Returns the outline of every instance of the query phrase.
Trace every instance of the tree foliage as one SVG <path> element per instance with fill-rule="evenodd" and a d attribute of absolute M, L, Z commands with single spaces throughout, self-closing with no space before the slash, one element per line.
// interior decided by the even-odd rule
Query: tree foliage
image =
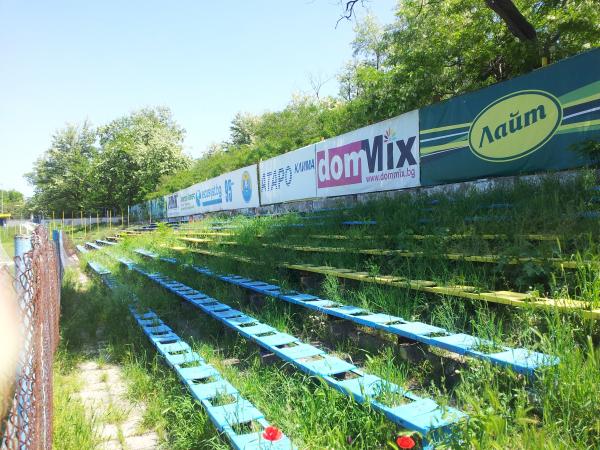
<path fill-rule="evenodd" d="M 383 60 L 387 52 L 388 44 L 386 41 L 386 36 L 384 29 L 373 15 L 368 14 L 363 21 L 357 23 L 354 28 L 355 37 L 351 44 L 354 57 L 362 57 L 364 63 L 373 67 L 378 71 L 382 65 Z"/>
<path fill-rule="evenodd" d="M 346 114 L 342 102 L 332 99 L 319 100 L 309 96 L 296 96 L 282 111 L 265 113 L 259 116 L 237 114 L 231 125 L 231 137 L 227 142 L 212 147 L 210 151 L 194 162 L 189 169 L 163 178 L 161 185 L 155 196 L 167 194 L 235 169 L 258 162 L 289 151 L 352 129 L 355 125 Z"/>
<path fill-rule="evenodd" d="M 394 22 L 383 27 L 369 14 L 355 26 L 355 37 L 351 44 L 354 58 L 341 70 L 338 79 L 340 86 L 339 99 L 324 99 L 294 98 L 284 110 L 255 116 L 239 113 L 232 121 L 230 139 L 207 153 L 184 172 L 164 178 L 156 195 L 169 193 L 220 174 L 300 147 L 319 140 L 398 115 L 404 112 L 526 73 L 540 66 L 544 57 L 552 62 L 600 45 L 600 10 L 594 0 L 524 0 L 506 1 L 488 0 L 476 2 L 468 0 L 406 0 L 398 3 Z M 344 16 L 352 17 L 354 5 L 366 5 L 363 1 L 344 2 Z M 533 27 L 536 36 L 531 35 L 527 23 Z"/>
<path fill-rule="evenodd" d="M 399 2 L 391 22 L 383 27 L 369 14 L 355 26 L 355 37 L 351 44 L 353 58 L 341 70 L 338 76 L 340 87 L 338 98 L 320 98 L 321 79 L 310 79 L 316 96 L 295 96 L 283 110 L 261 114 L 239 113 L 231 121 L 229 139 L 210 146 L 202 157 L 190 164 L 180 151 L 185 132 L 174 121 L 169 111 L 163 108 L 145 109 L 115 120 L 93 131 L 87 123 L 79 127 L 70 126 L 55 135 L 50 149 L 36 164 L 29 178 L 36 186 L 35 204 L 38 210 L 118 208 L 169 193 L 221 174 L 408 111 L 526 73 L 540 66 L 543 59 L 553 62 L 600 45 L 600 9 L 596 0 L 405 0 Z M 343 17 L 353 17 L 355 5 L 367 5 L 365 0 L 341 1 L 345 7 Z"/>
<path fill-rule="evenodd" d="M 32 172 L 26 174 L 26 178 L 35 186 L 34 195 L 30 203 L 30 208 L 35 211 L 48 214 L 51 210 L 62 211 L 78 211 L 87 207 L 94 194 L 93 185 L 94 172 L 92 162 L 97 156 L 99 150 L 95 147 L 96 133 L 86 121 L 81 125 L 69 125 L 53 134 L 51 148 L 46 151 L 44 155 L 35 162 Z"/>
<path fill-rule="evenodd" d="M 157 187 L 160 178 L 188 167 L 190 161 L 182 154 L 182 147 L 185 131 L 173 119 L 170 111 L 166 108 L 142 109 L 141 110 L 115 120 L 97 130 L 101 150 L 96 161 L 96 174 L 99 198 L 103 199 L 112 198 L 112 205 L 122 207 L 140 202 Z"/>
<path fill-rule="evenodd" d="M 26 176 L 35 187 L 31 208 L 36 212 L 46 214 L 63 211 L 70 213 L 82 211 L 89 212 L 109 208 L 117 211 L 142 201 L 147 194 L 155 190 L 161 177 L 185 169 L 189 164 L 189 160 L 181 151 L 185 131 L 173 120 L 170 110 L 163 108 L 146 108 L 117 119 L 94 130 L 87 122 L 80 126 L 70 125 L 56 132 L 52 139 L 52 146 L 35 164 L 32 172 Z"/>
<path fill-rule="evenodd" d="M 387 47 L 382 50 L 384 57 L 380 71 L 372 66 L 373 53 L 355 61 L 353 71 L 343 73 L 342 94 L 354 92 L 352 110 L 363 120 L 379 120 L 526 73 L 540 66 L 544 57 L 553 62 L 600 45 L 600 8 L 595 0 L 553 0 L 549 1 L 517 0 L 518 9 L 536 30 L 536 38 L 525 42 L 516 37 L 499 16 L 483 2 L 475 2 L 468 0 L 444 0 L 433 2 L 421 0 L 406 0 L 399 3 L 395 22 L 387 27 L 381 40 Z"/>
<path fill-rule="evenodd" d="M 14 189 L 8 190 L 4 190 L 0 190 L 2 201 L 2 212 L 11 214 L 13 216 L 20 216 L 24 211 L 25 200 L 24 195 L 20 192 Z"/>

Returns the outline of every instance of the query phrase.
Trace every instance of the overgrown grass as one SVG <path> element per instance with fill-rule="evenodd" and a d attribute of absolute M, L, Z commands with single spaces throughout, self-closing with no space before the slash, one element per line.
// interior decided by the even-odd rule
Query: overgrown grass
<path fill-rule="evenodd" d="M 368 407 L 360 407 L 347 397 L 279 362 L 263 364 L 259 349 L 236 334 L 226 330 L 212 319 L 203 316 L 189 307 L 180 303 L 176 298 L 135 274 L 121 272 L 122 279 L 133 287 L 140 300 L 157 312 L 164 321 L 183 337 L 227 378 L 273 422 L 291 436 L 300 448 L 344 448 L 352 441 L 355 448 L 385 448 L 386 442 L 394 438 L 399 429 Z M 287 305 L 273 305 L 284 308 L 278 311 L 265 310 L 263 314 L 257 311 L 251 312 L 255 317 L 278 328 L 305 337 L 309 340 L 310 335 L 295 327 L 300 318 Z M 368 367 L 374 373 L 379 374 L 408 387 L 408 382 L 401 374 L 407 370 L 395 356 L 390 359 L 389 353 L 369 357 Z M 212 294 L 232 305 L 239 305 L 242 309 L 245 300 L 240 291 L 230 293 L 226 287 L 215 285 Z M 366 359 L 362 351 L 349 343 L 331 348 L 331 352 L 345 355 L 352 351 L 356 359 Z M 173 275 L 193 286 L 196 277 L 173 268 Z M 113 259 L 98 258 L 116 273 L 120 271 Z"/>
<path fill-rule="evenodd" d="M 73 365 L 72 357 L 62 349 L 57 353 L 54 364 L 53 417 L 53 447 L 68 450 L 92 449 L 99 445 L 100 441 L 96 427 L 96 422 L 94 418 L 87 415 L 83 404 L 76 396 L 80 388 L 80 383 L 77 372 Z"/>
<path fill-rule="evenodd" d="M 186 227 L 193 232 L 211 231 L 210 226 L 224 221 L 230 236 L 210 236 L 214 242 L 198 246 L 252 258 L 253 264 L 169 250 L 173 246 L 187 246 L 166 226 L 151 234 L 125 238 L 119 246 L 105 250 L 115 255 L 125 255 L 149 268 L 163 272 L 261 320 L 278 329 L 316 343 L 370 371 L 424 395 L 468 412 L 471 420 L 454 434 L 454 441 L 442 443 L 440 447 L 488 449 L 597 449 L 600 445 L 600 405 L 596 400 L 600 384 L 599 325 L 574 314 L 517 308 L 364 283 L 342 282 L 333 276 L 302 283 L 296 273 L 280 269 L 283 262 L 320 264 L 447 284 L 471 285 L 477 290 L 504 289 L 562 298 L 572 297 L 600 308 L 598 269 L 600 259 L 598 219 L 581 217 L 582 212 L 596 211 L 593 197 L 594 173 L 585 172 L 564 183 L 551 175 L 537 184 L 518 183 L 515 187 L 483 192 L 469 191 L 448 195 L 418 195 L 379 200 L 347 210 L 318 213 L 309 218 L 298 214 L 262 218 L 214 217 Z M 106 265 L 169 325 L 213 364 L 248 398 L 288 433 L 301 448 L 384 448 L 399 430 L 378 415 L 277 362 L 264 363 L 253 346 L 135 274 L 123 271 L 114 260 L 97 253 L 89 255 Z M 360 336 L 365 330 L 344 331 L 322 316 L 271 298 L 250 299 L 246 292 L 179 266 L 145 260 L 131 252 L 140 246 L 185 262 L 206 265 L 218 271 L 243 275 L 355 305 L 479 336 L 498 344 L 525 347 L 560 357 L 559 365 L 542 371 L 534 381 L 481 361 L 458 362 L 434 352 L 420 360 L 406 359 L 406 353 L 388 336 L 379 336 L 376 345 L 367 346 Z M 175 448 L 187 448 L 198 428 L 209 445 L 224 445 L 205 422 L 181 426 L 172 420 L 194 406 L 169 373 L 148 354 L 130 321 L 115 332 L 120 344 L 115 344 L 115 358 L 129 368 L 137 397 L 151 396 L 151 384 L 162 394 L 149 401 L 149 423 L 159 426 Z M 264 243 L 337 247 L 396 248 L 425 252 L 423 257 L 369 256 L 340 253 L 310 253 L 266 247 Z M 578 262 L 578 269 L 566 269 L 545 263 L 506 264 L 511 256 L 557 257 Z M 454 252 L 477 255 L 497 254 L 503 257 L 497 265 L 444 260 L 436 255 Z M 105 301 L 97 303 L 93 314 L 126 317 L 123 305 L 113 311 Z M 341 220 L 376 219 L 377 226 L 343 228 Z M 539 241 L 525 238 L 527 234 L 556 234 L 555 240 Z M 169 402 L 171 389 L 179 390 L 178 405 Z M 318 235 L 342 235 L 345 239 L 331 240 Z M 502 234 L 496 239 L 481 239 L 482 234 Z M 87 324 L 72 324 L 71 329 L 85 329 Z M 510 203 L 509 208 L 489 206 Z M 415 234 L 433 237 L 415 239 Z M 232 240 L 238 245 L 221 245 Z"/>
<path fill-rule="evenodd" d="M 0 227 L 0 244 L 3 248 L 9 258 L 12 259 L 14 256 L 14 238 L 15 234 L 18 234 L 19 226 L 8 226 L 6 227 Z"/>
<path fill-rule="evenodd" d="M 122 367 L 129 389 L 128 394 L 133 401 L 143 402 L 147 407 L 143 420 L 143 427 L 157 430 L 167 448 L 184 449 L 228 448 L 217 435 L 206 417 L 183 389 L 174 375 L 155 358 L 155 353 L 147 344 L 145 336 L 131 319 L 127 306 L 131 298 L 131 293 L 125 290 L 114 292 L 108 291 L 98 280 L 92 279 L 90 285 L 79 284 L 76 271 L 67 271 L 63 285 L 61 310 L 61 350 L 55 367 L 61 367 L 68 362 L 70 377 L 75 375 L 74 362 L 84 359 L 97 358 L 93 353 L 99 339 L 107 339 L 107 347 L 102 357 Z M 75 446 L 58 448 L 76 448 L 76 443 L 82 441 L 87 435 L 77 432 L 83 412 L 81 405 L 72 402 L 63 396 L 59 400 L 62 410 L 55 418 L 55 429 L 62 430 L 55 437 L 70 436 Z M 70 379 L 58 377 L 55 383 L 57 394 L 76 389 L 70 383 Z M 79 448 L 92 448 L 98 444 L 97 440 L 90 440 Z M 75 438 L 79 434 L 83 435 L 78 442 Z M 72 424 L 65 421 L 72 418 Z"/>

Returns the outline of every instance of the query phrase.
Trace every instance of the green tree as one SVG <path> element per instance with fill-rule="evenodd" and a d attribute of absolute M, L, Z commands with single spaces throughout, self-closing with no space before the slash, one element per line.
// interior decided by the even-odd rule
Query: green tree
<path fill-rule="evenodd" d="M 337 76 L 340 84 L 339 99 L 318 97 L 320 83 L 312 83 L 316 98 L 295 96 L 283 110 L 259 115 L 237 114 L 232 121 L 229 139 L 212 147 L 188 169 L 162 178 L 158 190 L 147 197 L 167 194 L 218 175 L 375 122 L 390 118 L 404 112 L 526 73 L 542 64 L 542 56 L 552 62 L 600 45 L 600 10 L 594 0 L 484 0 L 477 2 L 466 0 L 443 0 L 428 2 L 421 0 L 404 0 L 398 4 L 393 24 L 382 26 L 370 15 L 355 26 L 356 37 L 351 43 L 353 58 Z M 345 6 L 343 17 L 352 18 L 355 5 L 366 5 L 366 0 L 341 1 Z"/>
<path fill-rule="evenodd" d="M 17 216 L 21 215 L 24 210 L 25 204 L 25 200 L 24 195 L 20 192 L 11 188 L 10 190 L 0 190 L 0 196 L 2 199 L 2 212 L 11 214 L 13 216 Z"/>
<path fill-rule="evenodd" d="M 232 122 L 230 139 L 220 145 L 213 145 L 210 150 L 194 162 L 190 168 L 163 178 L 158 189 L 152 196 L 165 195 L 219 175 L 298 148 L 352 129 L 355 124 L 347 119 L 342 102 L 329 98 L 320 100 L 307 96 L 295 96 L 283 110 L 276 112 L 267 112 L 257 116 L 237 114 Z"/>
<path fill-rule="evenodd" d="M 535 35 L 530 39 L 519 37 L 494 10 L 487 5 L 491 2 L 473 2 L 469 0 L 445 0 L 427 3 L 420 0 L 407 0 L 399 3 L 396 21 L 386 29 L 383 41 L 387 46 L 381 70 L 374 70 L 371 64 L 356 64 L 354 72 L 344 71 L 341 76 L 345 92 L 357 93 L 348 107 L 359 122 L 379 120 L 526 73 L 540 66 L 544 57 L 553 62 L 600 45 L 600 8 L 595 0 L 554 0 L 550 1 L 520 0 L 514 2 L 519 12 L 534 27 Z M 370 29 L 366 24 L 362 29 Z"/>
<path fill-rule="evenodd" d="M 123 208 L 141 202 L 147 195 L 155 190 L 161 178 L 187 168 L 190 160 L 183 154 L 182 147 L 185 131 L 174 120 L 168 108 L 158 107 L 141 109 L 99 128 L 98 133 L 100 145 L 100 150 L 94 162 L 94 183 L 97 188 L 95 195 L 96 204 L 116 208 Z"/>
<path fill-rule="evenodd" d="M 244 145 L 251 145 L 254 135 L 254 129 L 258 120 L 256 116 L 246 113 L 240 113 L 238 112 L 232 121 L 230 127 L 230 137 L 229 141 L 223 143 L 225 147 L 238 147 Z"/>
<path fill-rule="evenodd" d="M 68 213 L 83 210 L 89 207 L 91 198 L 94 191 L 92 161 L 98 151 L 94 144 L 96 140 L 96 134 L 87 121 L 80 125 L 69 125 L 53 134 L 51 147 L 34 164 L 33 171 L 25 175 L 28 180 L 34 187 L 34 195 L 31 201 L 31 209 L 37 212 L 48 215 L 53 211 L 64 211 Z"/>
<path fill-rule="evenodd" d="M 173 119 L 170 111 L 166 108 L 146 108 L 115 120 L 97 130 L 92 129 L 87 122 L 80 126 L 70 125 L 53 136 L 51 148 L 35 163 L 32 172 L 26 176 L 34 186 L 34 195 L 29 206 L 32 211 L 47 215 L 54 211 L 59 214 L 63 211 L 68 215 L 103 210 L 109 208 L 117 211 L 140 202 L 150 193 L 156 189 L 161 178 L 187 168 L 190 160 L 182 152 L 184 131 Z"/>
<path fill-rule="evenodd" d="M 354 58 L 362 58 L 361 62 L 372 66 L 379 71 L 389 47 L 386 41 L 386 35 L 382 26 L 373 15 L 369 14 L 361 21 L 357 22 L 354 28 L 355 37 L 351 44 Z"/>

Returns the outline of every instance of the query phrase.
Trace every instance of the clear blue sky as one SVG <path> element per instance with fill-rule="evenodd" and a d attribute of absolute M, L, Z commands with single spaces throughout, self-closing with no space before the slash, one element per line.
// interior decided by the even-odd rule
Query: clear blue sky
<path fill-rule="evenodd" d="M 337 0 L 210 0 L 110 0 L 96 1 L 74 0 L 0 0 L 0 183 L 3 189 L 15 188 L 30 195 L 32 191 L 22 176 L 49 146 L 53 132 L 67 123 L 77 123 L 87 119 L 94 125 L 100 125 L 140 107 L 162 105 L 170 107 L 176 120 L 187 130 L 185 152 L 197 158 L 211 142 L 219 142 L 226 138 L 230 121 L 237 111 L 257 113 L 283 108 L 294 92 L 310 92 L 309 73 L 333 78 L 351 56 L 352 23 L 342 22 L 335 28 L 342 7 Z M 367 5 L 382 23 L 391 23 L 396 0 L 372 0 Z M 323 94 L 337 94 L 337 82 L 334 78 L 325 85 Z"/>

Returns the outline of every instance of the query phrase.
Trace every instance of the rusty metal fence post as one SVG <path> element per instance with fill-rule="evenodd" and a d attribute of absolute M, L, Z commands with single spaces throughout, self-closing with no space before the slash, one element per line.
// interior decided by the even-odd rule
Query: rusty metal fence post
<path fill-rule="evenodd" d="M 15 385 L 15 393 L 6 422 L 0 429 L 2 439 L 0 448 L 9 450 L 52 449 L 52 420 L 53 414 L 52 381 L 53 359 L 59 340 L 59 324 L 61 269 L 55 243 L 49 239 L 47 230 L 42 226 L 37 226 L 30 236 L 15 236 L 15 285 L 17 290 L 21 337 L 23 343 L 19 359 Z"/>

